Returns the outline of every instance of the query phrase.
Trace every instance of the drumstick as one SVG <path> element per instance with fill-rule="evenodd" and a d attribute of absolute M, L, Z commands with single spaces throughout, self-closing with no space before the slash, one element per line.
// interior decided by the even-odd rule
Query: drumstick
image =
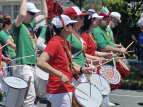
<path fill-rule="evenodd" d="M 93 71 L 92 72 L 92 84 L 94 87 L 94 82 Z M 92 59 L 91 61 L 91 69 L 92 67 Z"/>
<path fill-rule="evenodd" d="M 3 45 L 0 49 L 1 49 L 9 44 L 8 42 L 7 44 Z"/>
<path fill-rule="evenodd" d="M 88 96 L 90 96 L 84 92 L 80 89 L 75 86 L 71 83 L 68 83 L 71 85 L 75 88 L 82 92 L 84 94 Z"/>
<path fill-rule="evenodd" d="M 134 42 L 133 40 L 127 47 L 126 49 L 128 49 Z"/>
<path fill-rule="evenodd" d="M 18 58 L 11 60 L 14 61 L 20 59 L 30 57 L 35 55 L 30 55 L 28 56 Z"/>
<path fill-rule="evenodd" d="M 114 58 L 112 58 L 113 60 L 114 68 L 116 69 Z M 110 52 L 113 54 L 113 51 Z"/>
<path fill-rule="evenodd" d="M 126 54 L 129 56 L 130 56 L 127 52 Z"/>
<path fill-rule="evenodd" d="M 28 86 L 26 91 L 24 99 L 26 99 L 29 89 L 32 76 L 29 76 Z"/>
<path fill-rule="evenodd" d="M 127 51 L 127 53 L 130 53 L 136 51 L 134 50 L 130 51 Z"/>

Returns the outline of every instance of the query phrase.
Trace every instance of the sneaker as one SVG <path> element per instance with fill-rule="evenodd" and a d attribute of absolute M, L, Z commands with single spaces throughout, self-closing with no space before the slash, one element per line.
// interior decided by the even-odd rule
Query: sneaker
<path fill-rule="evenodd" d="M 115 106 L 115 104 L 110 102 L 109 103 L 108 102 L 109 106 Z"/>

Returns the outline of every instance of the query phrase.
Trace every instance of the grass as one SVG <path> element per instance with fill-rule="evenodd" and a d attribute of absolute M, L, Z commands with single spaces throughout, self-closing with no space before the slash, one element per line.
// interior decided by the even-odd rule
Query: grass
<path fill-rule="evenodd" d="M 141 71 L 140 67 L 136 67 L 135 69 L 135 67 L 131 67 L 130 70 L 130 74 L 127 76 L 129 77 L 127 77 L 122 81 L 123 87 L 127 87 L 125 86 L 130 87 L 134 87 L 132 88 L 137 89 L 138 86 L 138 89 L 143 89 L 143 78 L 140 78 L 141 72 Z"/>

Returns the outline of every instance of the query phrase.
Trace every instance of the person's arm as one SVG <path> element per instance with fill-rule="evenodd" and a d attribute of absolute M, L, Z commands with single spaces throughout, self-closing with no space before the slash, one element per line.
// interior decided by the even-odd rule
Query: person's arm
<path fill-rule="evenodd" d="M 102 52 L 109 52 L 113 51 L 113 53 L 126 53 L 128 51 L 124 48 L 115 48 L 108 45 L 107 46 L 99 50 Z"/>
<path fill-rule="evenodd" d="M 137 43 L 139 42 L 134 35 L 132 35 L 132 39 Z"/>
<path fill-rule="evenodd" d="M 6 64 L 10 64 L 12 61 L 10 58 L 6 57 L 2 57 L 2 62 L 3 60 Z"/>
<path fill-rule="evenodd" d="M 9 40 L 7 40 L 3 43 L 7 44 L 8 42 L 8 46 L 15 50 L 16 50 L 16 45 L 13 43 L 8 39 Z"/>
<path fill-rule="evenodd" d="M 99 57 L 107 57 L 111 58 L 117 55 L 110 53 L 112 52 L 102 52 L 96 51 L 95 54 Z"/>
<path fill-rule="evenodd" d="M 15 21 L 15 26 L 18 27 L 19 27 L 25 18 L 26 16 L 27 11 L 27 7 L 26 4 L 27 0 L 22 0 L 21 6 L 20 7 L 19 14 L 16 20 Z"/>
<path fill-rule="evenodd" d="M 47 46 L 43 43 L 45 43 L 45 39 L 44 39 L 41 37 L 39 37 L 37 41 L 37 46 L 40 50 L 44 51 L 46 47 Z"/>
<path fill-rule="evenodd" d="M 48 14 L 46 2 L 45 0 L 41 0 L 41 14 L 36 17 L 36 24 L 37 24 L 42 21 L 48 17 Z"/>
<path fill-rule="evenodd" d="M 61 72 L 57 70 L 48 64 L 47 61 L 49 61 L 51 57 L 48 53 L 44 52 L 40 55 L 40 56 L 37 61 L 37 66 L 42 70 L 45 72 L 59 77 L 63 83 L 69 83 L 69 81 L 68 77 Z"/>

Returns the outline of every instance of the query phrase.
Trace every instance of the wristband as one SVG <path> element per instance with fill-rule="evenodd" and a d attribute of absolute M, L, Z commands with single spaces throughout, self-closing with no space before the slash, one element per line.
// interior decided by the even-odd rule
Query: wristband
<path fill-rule="evenodd" d="M 83 73 L 82 70 L 83 67 L 80 67 L 80 73 Z"/>

